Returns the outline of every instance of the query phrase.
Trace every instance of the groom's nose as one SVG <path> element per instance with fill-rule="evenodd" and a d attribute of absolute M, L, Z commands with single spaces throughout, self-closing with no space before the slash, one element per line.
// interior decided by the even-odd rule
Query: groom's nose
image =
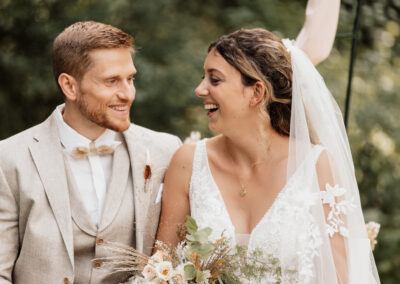
<path fill-rule="evenodd" d="M 128 81 L 124 81 L 120 86 L 119 90 L 118 91 L 118 97 L 123 100 L 132 101 L 134 100 L 136 91 L 135 87 L 132 83 Z"/>

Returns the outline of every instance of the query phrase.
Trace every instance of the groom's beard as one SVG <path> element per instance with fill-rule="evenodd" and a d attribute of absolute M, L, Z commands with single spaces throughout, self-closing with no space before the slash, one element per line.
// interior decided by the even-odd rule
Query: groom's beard
<path fill-rule="evenodd" d="M 95 105 L 90 105 L 86 98 L 86 94 L 82 93 L 77 97 L 77 105 L 82 115 L 92 122 L 104 128 L 108 128 L 117 132 L 122 132 L 128 129 L 130 125 L 130 116 L 128 115 L 126 119 L 116 118 L 115 115 L 113 116 L 112 110 L 107 105 L 99 103 Z"/>

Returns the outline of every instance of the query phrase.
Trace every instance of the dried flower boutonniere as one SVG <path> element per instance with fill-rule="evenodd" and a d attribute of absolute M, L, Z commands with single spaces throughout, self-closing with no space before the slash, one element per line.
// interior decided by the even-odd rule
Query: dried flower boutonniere
<path fill-rule="evenodd" d="M 368 236 L 368 237 L 370 240 L 371 249 L 374 250 L 377 243 L 377 241 L 376 239 L 379 233 L 379 232 L 381 225 L 378 223 L 371 221 L 366 224 L 366 228 Z"/>
<path fill-rule="evenodd" d="M 150 155 L 148 150 L 146 150 L 146 162 L 145 166 L 144 175 L 145 182 L 144 191 L 147 192 L 149 186 L 150 180 L 152 173 L 150 165 Z"/>

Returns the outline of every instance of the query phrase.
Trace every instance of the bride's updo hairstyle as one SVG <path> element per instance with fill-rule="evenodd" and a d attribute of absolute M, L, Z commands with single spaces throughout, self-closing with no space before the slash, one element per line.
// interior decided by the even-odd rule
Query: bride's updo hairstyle
<path fill-rule="evenodd" d="M 241 73 L 242 79 L 242 83 L 246 86 L 252 86 L 258 81 L 263 82 L 266 88 L 263 100 L 260 106 L 260 112 L 264 119 L 270 122 L 271 126 L 280 134 L 289 137 L 290 129 L 291 102 L 292 86 L 292 72 L 290 56 L 280 38 L 266 30 L 257 28 L 259 29 L 241 29 L 230 34 L 222 36 L 210 44 L 208 52 L 214 49 L 231 65 Z"/>

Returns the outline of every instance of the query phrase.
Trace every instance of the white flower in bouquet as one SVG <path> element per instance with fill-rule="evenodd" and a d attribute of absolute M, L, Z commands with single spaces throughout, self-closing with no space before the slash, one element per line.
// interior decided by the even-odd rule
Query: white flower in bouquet
<path fill-rule="evenodd" d="M 177 259 L 178 259 L 179 263 L 183 264 L 187 259 L 185 255 L 184 248 L 185 248 L 185 244 L 184 242 L 180 242 L 176 247 L 175 251 Z M 183 270 L 183 265 L 182 267 L 182 272 Z"/>
<path fill-rule="evenodd" d="M 173 274 L 171 278 L 172 279 L 174 284 L 181 284 L 185 283 L 184 278 L 184 266 L 188 263 L 181 263 L 174 269 Z"/>
<path fill-rule="evenodd" d="M 154 264 L 154 265 L 158 263 L 163 262 L 164 260 L 165 255 L 163 251 L 159 250 L 155 253 L 155 254 L 150 257 L 149 263 Z"/>
<path fill-rule="evenodd" d="M 156 264 L 156 273 L 158 278 L 166 281 L 171 280 L 171 278 L 173 274 L 173 268 L 171 262 L 165 261 L 159 262 L 161 263 Z"/>
<path fill-rule="evenodd" d="M 145 279 L 152 279 L 156 277 L 156 273 L 154 268 L 153 265 L 149 264 L 147 264 L 144 268 L 142 272 L 142 276 L 143 275 Z"/>
<path fill-rule="evenodd" d="M 184 279 L 183 274 L 177 273 L 175 273 L 172 278 L 173 282 L 174 283 L 178 284 L 182 284 L 185 283 Z"/>
<path fill-rule="evenodd" d="M 185 275 L 184 274 L 184 269 L 185 265 L 190 264 L 186 262 L 186 263 L 183 262 L 179 264 L 175 269 L 174 273 L 179 274 Z"/>
<path fill-rule="evenodd" d="M 209 270 L 205 270 L 200 273 L 199 278 L 200 278 L 197 283 L 204 284 L 208 284 L 209 282 L 210 277 L 211 279 L 211 274 Z"/>

